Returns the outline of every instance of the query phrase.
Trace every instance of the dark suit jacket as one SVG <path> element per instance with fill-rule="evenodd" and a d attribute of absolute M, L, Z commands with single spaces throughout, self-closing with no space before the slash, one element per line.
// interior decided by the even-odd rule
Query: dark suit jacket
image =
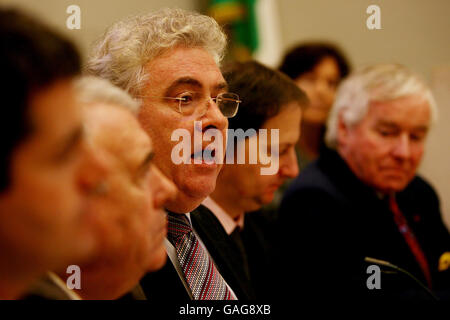
<path fill-rule="evenodd" d="M 273 281 L 275 280 L 272 268 L 274 254 L 273 252 L 274 248 L 273 243 L 275 235 L 273 231 L 273 217 L 258 211 L 245 214 L 243 231 L 235 232 L 231 235 L 227 235 L 219 221 L 211 211 L 204 206 L 200 206 L 191 217 L 194 225 L 208 249 L 213 258 L 217 263 L 222 274 L 241 300 L 249 300 L 262 299 L 269 300 L 276 296 L 276 292 L 273 291 Z"/>
<path fill-rule="evenodd" d="M 205 245 L 222 276 L 233 290 L 239 300 L 247 300 L 255 298 L 248 274 L 248 270 L 245 252 L 242 247 L 242 243 L 239 242 L 239 237 L 233 240 L 226 232 L 220 222 L 210 210 L 201 204 L 198 208 L 191 213 L 191 219 L 193 227 Z"/>
<path fill-rule="evenodd" d="M 269 301 L 277 297 L 278 292 L 273 289 L 275 279 L 272 265 L 278 261 L 274 261 L 274 243 L 275 239 L 274 228 L 274 217 L 273 212 L 263 212 L 260 210 L 245 214 L 244 226 L 241 235 L 247 256 L 249 272 L 253 289 L 255 293 L 256 299 Z"/>
<path fill-rule="evenodd" d="M 381 290 L 368 290 L 366 282 L 369 275 L 363 258 L 367 256 L 388 261 L 408 271 L 424 283 L 425 279 L 420 268 L 393 219 L 393 215 L 388 206 L 387 201 L 381 199 L 372 189 L 365 185 L 353 174 L 344 161 L 336 152 L 330 150 L 323 153 L 318 160 L 312 163 L 303 171 L 286 192 L 280 207 L 278 231 L 280 259 L 289 256 L 299 262 L 278 268 L 280 285 L 287 281 L 295 282 L 310 293 L 309 297 L 313 299 L 357 299 L 376 298 L 381 299 L 416 298 L 421 299 L 427 297 L 412 280 L 400 274 L 382 273 L 381 280 Z M 438 197 L 431 186 L 418 176 L 404 190 L 396 195 L 398 203 L 425 254 L 430 266 L 433 282 L 433 289 L 445 295 L 450 286 L 449 279 L 449 271 L 438 272 L 438 260 L 441 254 L 450 250 L 450 236 L 441 219 Z M 285 278 L 283 274 L 291 275 Z"/>
<path fill-rule="evenodd" d="M 205 245 L 213 260 L 219 272 L 240 300 L 247 300 L 253 298 L 250 286 L 245 282 L 247 281 L 242 268 L 242 262 L 238 253 L 238 248 L 234 246 L 218 220 L 206 207 L 200 206 L 190 214 L 193 229 Z M 164 267 L 158 271 L 146 274 L 140 282 L 142 289 L 149 300 L 187 301 L 191 299 L 171 262 L 168 257 Z"/>
<path fill-rule="evenodd" d="M 176 270 L 169 258 L 167 257 L 166 264 L 159 270 L 154 272 L 148 273 L 141 279 L 140 284 L 145 295 L 148 300 L 154 300 L 178 302 L 187 302 L 191 300 L 189 295 L 184 286 L 181 279 L 180 279 Z"/>

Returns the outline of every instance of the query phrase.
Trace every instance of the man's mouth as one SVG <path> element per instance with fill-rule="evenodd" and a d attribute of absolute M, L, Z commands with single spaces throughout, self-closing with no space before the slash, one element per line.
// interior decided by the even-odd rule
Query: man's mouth
<path fill-rule="evenodd" d="M 197 164 L 215 164 L 215 156 L 216 152 L 215 149 L 204 149 L 200 151 L 192 154 L 191 155 L 191 159 L 194 160 L 192 163 Z"/>
<path fill-rule="evenodd" d="M 407 170 L 405 168 L 399 167 L 385 167 L 381 169 L 385 172 L 399 174 L 403 175 L 407 173 Z"/>

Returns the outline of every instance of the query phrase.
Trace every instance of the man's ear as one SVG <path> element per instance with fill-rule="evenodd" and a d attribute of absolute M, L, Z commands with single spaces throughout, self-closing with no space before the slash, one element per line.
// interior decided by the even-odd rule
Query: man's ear
<path fill-rule="evenodd" d="M 347 144 L 347 140 L 349 135 L 349 127 L 345 122 L 343 119 L 343 116 L 341 112 L 338 117 L 337 136 L 337 143 L 339 147 L 345 146 Z"/>

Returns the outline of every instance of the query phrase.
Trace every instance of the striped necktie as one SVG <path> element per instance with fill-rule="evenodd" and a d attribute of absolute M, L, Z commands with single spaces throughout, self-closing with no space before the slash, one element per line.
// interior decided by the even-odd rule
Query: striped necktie
<path fill-rule="evenodd" d="M 421 248 L 413 232 L 409 227 L 406 219 L 399 208 L 396 200 L 395 199 L 395 195 L 390 195 L 389 200 L 390 209 L 394 215 L 394 219 L 397 225 L 400 232 L 403 236 L 410 249 L 419 265 L 426 279 L 429 288 L 431 289 L 432 282 L 428 263 L 424 253 Z"/>
<path fill-rule="evenodd" d="M 204 247 L 198 240 L 194 233 L 187 217 L 183 214 L 168 213 L 168 233 L 167 238 L 175 247 L 180 265 L 193 296 L 195 300 L 236 300 L 236 297 L 232 294 L 221 275 L 216 268 L 211 258 Z"/>

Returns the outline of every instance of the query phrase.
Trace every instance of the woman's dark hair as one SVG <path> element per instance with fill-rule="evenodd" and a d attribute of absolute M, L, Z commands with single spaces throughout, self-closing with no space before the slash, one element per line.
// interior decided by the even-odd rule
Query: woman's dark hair
<path fill-rule="evenodd" d="M 246 130 L 251 128 L 257 130 L 261 128 L 266 120 L 277 115 L 286 104 L 293 102 L 298 102 L 300 106 L 305 105 L 308 101 L 304 92 L 288 77 L 277 70 L 273 70 L 255 61 L 250 61 L 246 62 L 237 62 L 224 69 L 223 74 L 228 84 L 230 92 L 237 93 L 242 101 L 235 117 L 229 119 L 229 128 Z"/>
<path fill-rule="evenodd" d="M 0 192 L 9 186 L 9 171 L 11 154 L 18 144 L 22 142 L 33 129 L 29 120 L 29 105 L 33 95 L 49 86 L 58 80 L 74 76 L 81 71 L 81 63 L 79 55 L 72 43 L 34 19 L 14 9 L 0 9 L 0 68 L 2 75 L 0 82 L 2 95 L 1 96 L 3 108 L 0 123 Z"/>
<path fill-rule="evenodd" d="M 296 79 L 303 74 L 310 71 L 326 57 L 331 57 L 336 61 L 341 79 L 347 76 L 350 70 L 349 64 L 347 60 L 340 50 L 336 46 L 326 43 L 306 43 L 297 46 L 288 51 L 284 57 L 280 66 L 279 70 L 287 75 L 292 79 Z"/>

